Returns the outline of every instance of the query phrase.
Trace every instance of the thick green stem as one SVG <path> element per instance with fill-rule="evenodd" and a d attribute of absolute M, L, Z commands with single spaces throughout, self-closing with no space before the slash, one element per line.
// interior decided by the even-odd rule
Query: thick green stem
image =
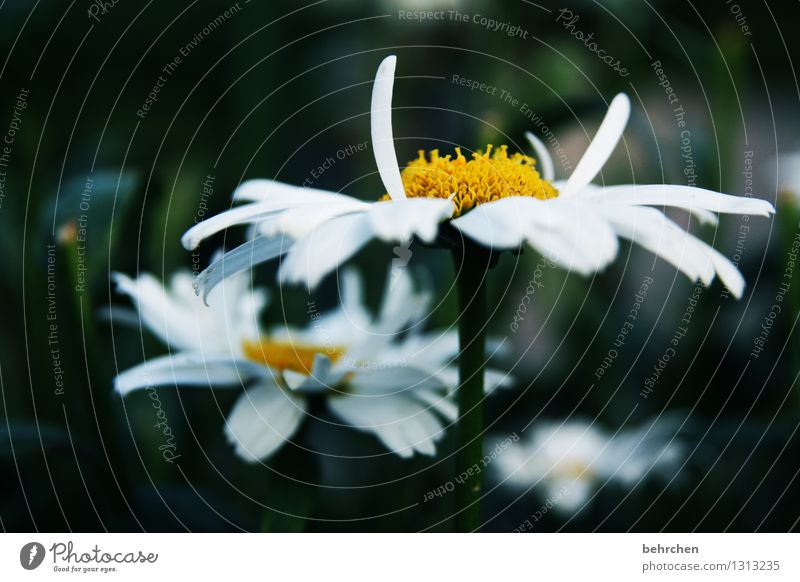
<path fill-rule="evenodd" d="M 481 471 L 480 463 L 482 458 L 483 414 L 486 307 L 486 292 L 485 283 L 488 265 L 459 249 L 454 252 L 459 300 L 459 386 L 457 394 L 459 414 L 455 480 L 455 529 L 460 532 L 470 532 L 478 530 L 480 523 Z"/>

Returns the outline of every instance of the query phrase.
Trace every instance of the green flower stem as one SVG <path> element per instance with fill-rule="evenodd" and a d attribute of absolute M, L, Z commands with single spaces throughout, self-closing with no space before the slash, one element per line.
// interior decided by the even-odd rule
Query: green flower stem
<path fill-rule="evenodd" d="M 485 284 L 489 261 L 476 260 L 481 253 L 459 247 L 454 252 L 457 285 L 459 296 L 459 385 L 457 396 L 459 414 L 457 430 L 457 449 L 455 474 L 458 479 L 454 493 L 455 501 L 455 529 L 459 532 L 472 532 L 478 530 L 480 523 L 481 470 L 474 471 L 472 467 L 478 467 L 483 455 L 482 447 L 483 433 L 483 412 L 486 309 L 486 288 Z"/>

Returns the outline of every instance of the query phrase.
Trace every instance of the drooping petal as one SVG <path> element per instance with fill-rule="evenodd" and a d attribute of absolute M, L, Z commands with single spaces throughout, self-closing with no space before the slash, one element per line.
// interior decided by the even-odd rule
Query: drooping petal
<path fill-rule="evenodd" d="M 376 237 L 384 241 L 393 242 L 405 242 L 416 236 L 425 242 L 429 243 L 433 242 L 438 233 L 439 224 L 452 216 L 454 209 L 453 203 L 449 200 L 440 198 L 408 198 L 401 200 L 395 200 L 373 203 L 368 213 L 370 225 Z"/>
<path fill-rule="evenodd" d="M 384 185 L 392 200 L 400 200 L 406 197 L 401 177 L 394 145 L 391 116 L 392 112 L 392 95 L 396 62 L 396 56 L 392 55 L 383 60 L 378 69 L 373 87 L 371 106 L 371 133 L 373 150 L 378 170 Z"/>
<path fill-rule="evenodd" d="M 745 286 L 745 281 L 743 276 L 736 266 L 730 260 L 715 249 L 703 241 L 699 241 L 702 246 L 705 247 L 705 252 L 712 262 L 716 272 L 724 286 L 729 289 L 732 294 L 736 299 L 740 299 L 743 294 Z"/>
<path fill-rule="evenodd" d="M 565 185 L 564 189 L 560 191 L 560 196 L 568 196 L 576 194 L 585 186 L 591 183 L 600 171 L 613 152 L 622 136 L 630 114 L 630 100 L 624 93 L 620 93 L 612 100 L 607 113 L 594 138 Z"/>
<path fill-rule="evenodd" d="M 195 288 L 202 294 L 203 300 L 207 301 L 208 297 L 212 290 L 224 280 L 251 269 L 255 266 L 274 259 L 289 251 L 293 243 L 290 239 L 279 237 L 268 238 L 261 236 L 257 236 L 230 251 L 224 253 L 199 274 L 195 283 Z"/>
<path fill-rule="evenodd" d="M 267 376 L 266 369 L 252 362 L 233 359 L 229 356 L 205 356 L 201 353 L 190 352 L 161 356 L 147 361 L 121 373 L 114 380 L 114 390 L 124 396 L 135 390 L 158 386 L 172 385 L 179 386 L 231 387 L 237 387 L 249 379 Z"/>
<path fill-rule="evenodd" d="M 265 381 L 247 390 L 237 401 L 228 416 L 224 432 L 229 443 L 233 445 L 238 456 L 248 463 L 254 463 L 265 460 L 285 443 L 290 440 L 300 425 L 305 415 L 306 399 L 281 389 L 270 381 Z"/>
<path fill-rule="evenodd" d="M 303 283 L 311 290 L 321 281 L 323 277 L 334 270 L 364 246 L 374 236 L 365 213 L 354 213 L 338 217 L 327 222 L 297 241 L 284 259 L 279 272 L 280 281 L 287 283 Z"/>
<path fill-rule="evenodd" d="M 543 179 L 551 183 L 555 178 L 555 174 L 553 160 L 546 145 L 530 131 L 526 131 L 524 135 L 536 152 L 537 160 L 539 162 L 541 175 Z"/>
<path fill-rule="evenodd" d="M 416 452 L 431 456 L 436 453 L 435 442 L 443 436 L 443 425 L 431 408 L 421 402 L 401 394 L 396 395 L 384 394 L 372 397 L 349 395 L 329 398 L 327 402 L 331 411 L 345 423 L 358 430 L 374 434 L 387 448 L 402 458 L 409 458 Z"/>
<path fill-rule="evenodd" d="M 775 212 L 774 207 L 767 201 L 755 198 L 728 195 L 696 187 L 677 185 L 620 185 L 606 187 L 594 191 L 591 195 L 603 198 L 604 203 L 611 204 L 669 206 L 687 209 L 699 209 L 719 213 L 757 215 L 766 217 Z"/>
<path fill-rule="evenodd" d="M 622 207 L 613 210 L 609 218 L 619 235 L 626 238 L 652 252 L 668 262 L 688 276 L 692 281 L 699 280 L 708 285 L 713 279 L 716 269 L 708 251 L 709 247 L 679 227 L 656 209 L 645 207 Z"/>

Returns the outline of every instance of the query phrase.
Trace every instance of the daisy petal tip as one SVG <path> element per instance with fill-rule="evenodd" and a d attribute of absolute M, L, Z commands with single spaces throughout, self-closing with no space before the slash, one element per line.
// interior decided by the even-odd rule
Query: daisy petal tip
<path fill-rule="evenodd" d="M 198 247 L 200 243 L 200 239 L 193 234 L 193 229 L 189 229 L 181 238 L 181 243 L 184 248 L 189 251 L 193 251 Z"/>
<path fill-rule="evenodd" d="M 625 92 L 620 92 L 612 99 L 611 107 L 617 106 L 618 107 L 624 108 L 630 111 L 631 106 L 631 102 L 629 97 Z"/>
<path fill-rule="evenodd" d="M 377 77 L 382 78 L 389 76 L 393 76 L 396 68 L 397 59 L 396 55 L 389 55 L 382 60 L 378 68 Z"/>

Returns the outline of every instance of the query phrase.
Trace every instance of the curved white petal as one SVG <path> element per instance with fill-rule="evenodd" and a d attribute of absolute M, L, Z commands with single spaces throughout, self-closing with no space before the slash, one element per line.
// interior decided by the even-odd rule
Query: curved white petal
<path fill-rule="evenodd" d="M 234 202 L 243 201 L 253 202 L 272 201 L 278 200 L 282 202 L 289 201 L 297 203 L 302 202 L 320 203 L 325 202 L 332 202 L 346 196 L 337 192 L 294 185 L 267 179 L 252 179 L 241 183 L 233 193 L 232 198 Z"/>
<path fill-rule="evenodd" d="M 740 299 L 743 294 L 745 286 L 745 281 L 743 276 L 736 266 L 730 260 L 715 249 L 703 241 L 699 241 L 704 248 L 706 253 L 714 265 L 715 270 L 721 281 L 730 291 L 736 299 Z"/>
<path fill-rule="evenodd" d="M 425 242 L 429 243 L 433 242 L 438 233 L 439 224 L 451 217 L 454 210 L 453 204 L 449 199 L 435 198 L 408 198 L 401 200 L 382 201 L 372 204 L 368 212 L 370 225 L 376 237 L 384 241 L 393 242 L 405 242 L 416 236 Z"/>
<path fill-rule="evenodd" d="M 400 200 L 406 197 L 401 177 L 394 145 L 391 116 L 392 112 L 392 95 L 396 62 L 396 56 L 392 55 L 383 60 L 378 69 L 373 88 L 371 104 L 371 133 L 373 149 L 377 167 L 385 188 L 393 200 Z"/>
<path fill-rule="evenodd" d="M 303 283 L 311 290 L 321 281 L 324 276 L 334 270 L 364 246 L 373 236 L 366 213 L 351 213 L 330 220 L 297 241 L 283 260 L 279 273 L 279 279 L 286 283 Z"/>
<path fill-rule="evenodd" d="M 253 196 L 255 201 L 239 206 L 234 207 L 199 222 L 185 232 L 181 239 L 182 245 L 188 250 L 193 250 L 206 238 L 233 226 L 249 224 L 256 224 L 268 231 L 272 228 L 279 213 L 295 208 L 314 209 L 321 205 L 328 207 L 338 204 L 350 204 L 359 203 L 356 199 L 342 194 L 320 190 L 307 189 L 269 180 L 251 180 L 241 185 L 234 194 L 244 188 L 248 196 Z M 257 197 L 252 193 L 265 190 L 270 193 Z M 252 199 L 239 196 L 238 199 Z"/>
<path fill-rule="evenodd" d="M 306 399 L 282 390 L 269 381 L 265 381 L 246 391 L 237 401 L 228 416 L 224 432 L 229 443 L 233 445 L 238 456 L 248 463 L 254 463 L 264 460 L 270 456 L 294 435 L 305 415 Z"/>
<path fill-rule="evenodd" d="M 654 253 L 676 267 L 694 281 L 698 279 L 709 285 L 715 274 L 715 266 L 700 241 L 673 223 L 657 209 L 646 207 L 621 207 L 610 211 L 609 218 L 618 234 Z"/>
<path fill-rule="evenodd" d="M 114 380 L 114 390 L 124 396 L 135 390 L 168 385 L 219 387 L 239 387 L 242 382 L 255 377 L 264 377 L 268 374 L 265 368 L 255 363 L 222 356 L 205 356 L 201 353 L 179 353 L 154 358 L 120 373 Z"/>
<path fill-rule="evenodd" d="M 237 247 L 224 253 L 215 260 L 198 275 L 194 286 L 202 296 L 204 301 L 208 300 L 210 294 L 220 283 L 241 274 L 257 265 L 274 259 L 288 252 L 294 241 L 280 237 L 267 238 L 262 236 L 257 236 Z"/>
<path fill-rule="evenodd" d="M 676 185 L 620 185 L 601 188 L 593 192 L 591 196 L 603 198 L 603 202 L 610 204 L 671 206 L 686 209 L 700 209 L 718 213 L 741 214 L 768 216 L 776 211 L 768 201 L 754 198 L 728 195 L 696 187 Z"/>
<path fill-rule="evenodd" d="M 283 209 L 283 207 L 277 208 L 273 202 L 265 202 L 263 203 L 252 203 L 229 209 L 196 224 L 185 232 L 181 238 L 182 245 L 188 250 L 192 250 L 198 247 L 201 241 L 232 226 L 248 224 L 253 223 L 270 216 Z"/>
<path fill-rule="evenodd" d="M 546 145 L 530 131 L 526 131 L 524 135 L 536 152 L 537 160 L 540 164 L 541 175 L 544 180 L 551 182 L 555 179 L 554 163 Z"/>
<path fill-rule="evenodd" d="M 624 93 L 620 93 L 612 100 L 607 113 L 594 138 L 561 192 L 559 196 L 568 196 L 576 194 L 585 186 L 591 183 L 600 171 L 613 152 L 623 133 L 630 114 L 630 100 Z"/>

